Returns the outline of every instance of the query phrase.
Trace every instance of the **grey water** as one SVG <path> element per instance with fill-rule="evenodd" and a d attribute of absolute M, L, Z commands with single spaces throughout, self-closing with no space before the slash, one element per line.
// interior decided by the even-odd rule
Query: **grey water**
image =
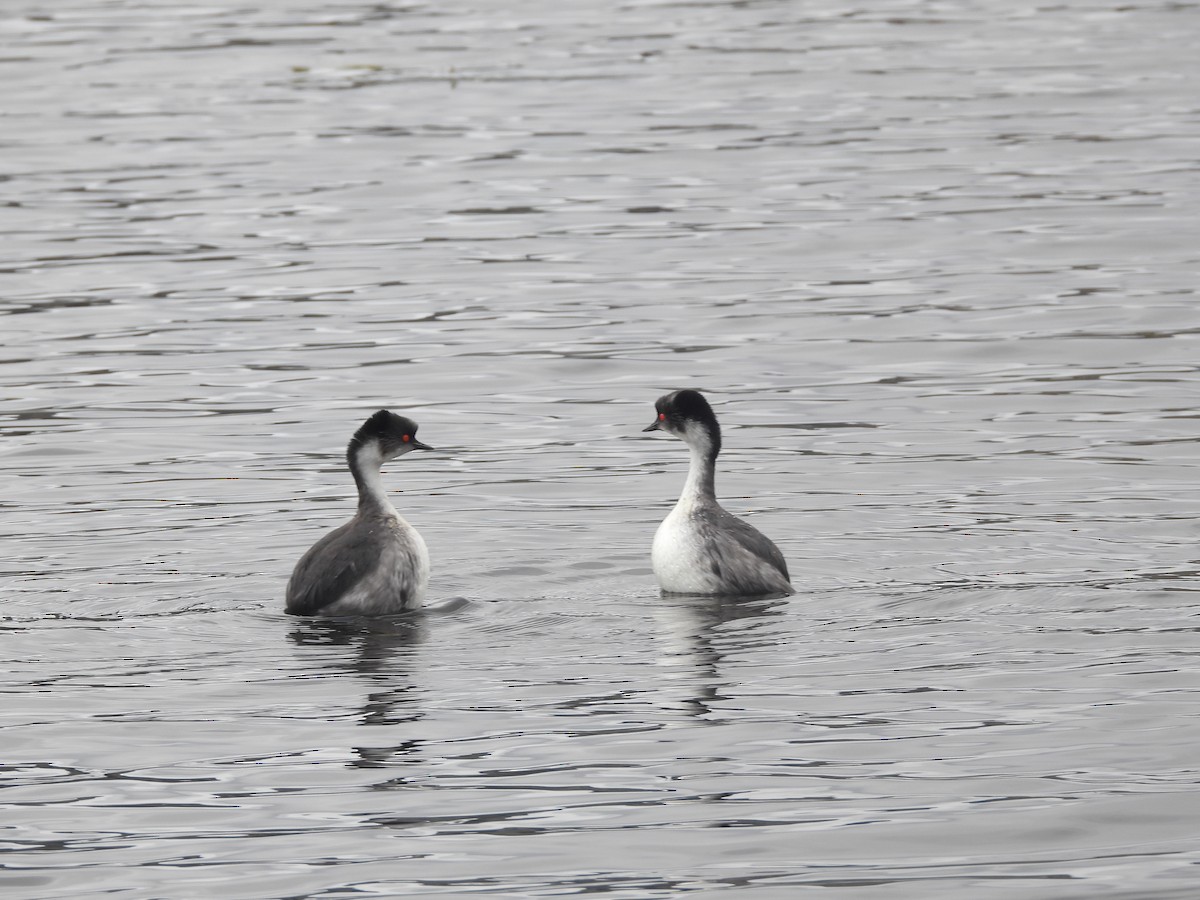
<path fill-rule="evenodd" d="M 679 897 L 1193 899 L 1200 881 L 1200 515 L 1199 418 L 1200 7 L 1195 2 L 718 0 L 162 3 L 139 0 L 6 3 L 0 18 L 0 891 L 7 898 Z M 358 423 L 379 406 L 410 414 L 439 453 L 412 454 L 385 467 L 386 486 L 430 546 L 434 603 L 465 597 L 462 609 L 410 619 L 312 621 L 282 614 L 283 584 L 302 550 L 354 509 L 343 446 Z M 685 447 L 641 432 L 660 393 L 683 386 L 706 390 L 725 428 L 718 495 L 781 545 L 798 593 L 756 600 L 659 597 L 649 565 L 649 541 L 685 477 Z"/>

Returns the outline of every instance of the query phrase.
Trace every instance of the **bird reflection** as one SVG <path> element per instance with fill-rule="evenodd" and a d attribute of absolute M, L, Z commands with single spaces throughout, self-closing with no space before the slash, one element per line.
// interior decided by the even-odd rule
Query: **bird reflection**
<path fill-rule="evenodd" d="M 722 674 L 724 656 L 731 650 L 743 649 L 752 643 L 758 626 L 745 627 L 736 638 L 717 640 L 719 627 L 736 620 L 775 617 L 781 614 L 787 598 L 785 594 L 764 597 L 744 598 L 725 596 L 672 594 L 661 596 L 655 615 L 662 626 L 664 648 L 657 665 L 677 671 L 665 675 L 666 684 L 679 687 L 671 702 L 698 717 L 708 717 L 713 711 L 713 703 L 722 699 L 727 683 Z"/>
<path fill-rule="evenodd" d="M 423 716 L 414 703 L 417 692 L 414 679 L 418 670 L 419 648 L 425 639 L 428 625 L 425 614 L 412 613 L 394 616 L 310 619 L 293 626 L 289 633 L 290 640 L 298 646 L 340 647 L 344 652 L 322 655 L 317 659 L 327 668 L 361 678 L 367 683 L 368 690 L 362 703 L 359 724 L 363 726 L 403 726 L 418 722 Z M 413 756 L 419 749 L 421 740 L 410 738 L 398 742 L 377 746 L 357 746 L 352 748 L 357 758 L 350 765 L 364 767 L 382 767 Z"/>

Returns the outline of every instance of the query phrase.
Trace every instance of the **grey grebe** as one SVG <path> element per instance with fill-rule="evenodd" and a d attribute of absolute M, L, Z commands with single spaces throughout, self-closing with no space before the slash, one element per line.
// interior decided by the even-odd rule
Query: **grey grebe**
<path fill-rule="evenodd" d="M 420 534 L 395 511 L 383 488 L 379 469 L 384 462 L 415 449 L 434 449 L 415 439 L 418 425 L 408 418 L 380 409 L 357 430 L 347 448 L 347 461 L 358 490 L 358 509 L 352 520 L 324 536 L 306 552 L 294 568 L 286 590 L 286 613 L 301 615 L 374 615 L 394 613 L 422 605 L 429 576 L 429 559 L 426 546 Z"/>
<path fill-rule="evenodd" d="M 696 390 L 681 390 L 662 396 L 656 402 L 657 420 L 643 431 L 661 430 L 682 439 L 690 448 L 690 469 L 678 502 L 656 531 L 652 547 L 652 566 L 662 592 L 720 595 L 757 595 L 793 592 L 785 560 L 775 544 L 755 528 L 726 511 L 716 500 L 714 484 L 715 462 L 722 445 L 719 424 L 707 400 Z"/>

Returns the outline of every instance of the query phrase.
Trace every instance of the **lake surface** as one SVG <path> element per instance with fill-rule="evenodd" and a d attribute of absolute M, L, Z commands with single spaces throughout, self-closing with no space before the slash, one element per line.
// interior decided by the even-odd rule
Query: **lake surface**
<path fill-rule="evenodd" d="M 1200 193 L 1199 5 L 1195 3 L 625 2 L 155 4 L 77 0 L 45 6 L 10 5 L 0 17 L 0 452 L 3 464 L 0 529 L 0 890 L 6 898 L 610 897 L 1191 900 L 1200 882 L 1200 466 L 1200 304 L 1196 295 Z M 383 405 L 412 416 L 439 452 L 409 455 L 384 469 L 397 506 L 424 534 L 433 559 L 432 600 L 467 597 L 464 609 L 412 619 L 318 622 L 282 615 L 283 584 L 300 553 L 354 509 L 343 446 L 364 417 Z M 786 599 L 661 598 L 649 567 L 649 541 L 684 480 L 686 448 L 642 431 L 658 395 L 685 385 L 706 390 L 726 430 L 717 492 L 784 549 L 798 592 Z"/>

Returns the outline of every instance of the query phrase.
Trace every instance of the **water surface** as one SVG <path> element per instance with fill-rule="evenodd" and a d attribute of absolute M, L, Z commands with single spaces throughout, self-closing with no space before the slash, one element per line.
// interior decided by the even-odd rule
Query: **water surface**
<path fill-rule="evenodd" d="M 1196 4 L 1069 2 L 1051 5 L 723 2 L 168 5 L 84 0 L 0 17 L 2 440 L 0 887 L 16 898 L 563 896 L 796 898 L 1191 898 L 1197 874 L 1198 401 Z M 438 451 L 391 463 L 384 479 L 433 554 L 433 599 L 469 598 L 454 614 L 406 620 L 315 622 L 282 615 L 282 585 L 300 552 L 353 509 L 341 451 L 353 428 L 380 405 L 411 414 Z M 717 491 L 782 546 L 799 592 L 789 599 L 659 598 L 649 567 L 649 540 L 684 479 L 684 447 L 641 432 L 660 393 L 687 385 L 707 391 L 726 431 Z"/>

